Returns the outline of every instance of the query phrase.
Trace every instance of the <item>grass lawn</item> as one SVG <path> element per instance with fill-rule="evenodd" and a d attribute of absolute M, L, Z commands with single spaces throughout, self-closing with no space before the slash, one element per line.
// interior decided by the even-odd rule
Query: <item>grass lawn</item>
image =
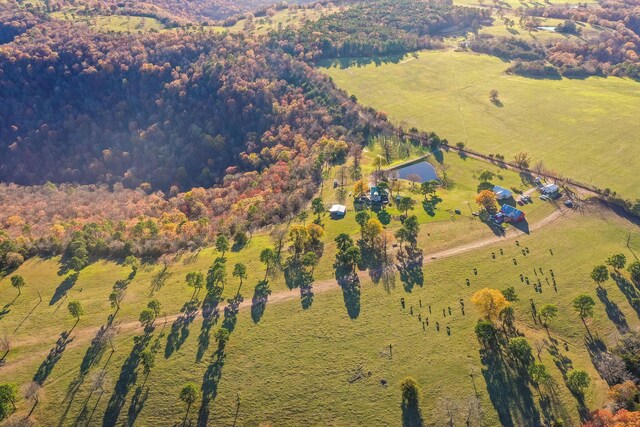
<path fill-rule="evenodd" d="M 453 144 L 462 141 L 472 148 L 487 154 L 498 153 L 510 158 L 519 151 L 527 151 L 535 161 L 543 160 L 547 167 L 583 182 L 609 188 L 631 198 L 640 197 L 640 176 L 636 172 L 640 149 L 637 139 L 640 126 L 640 84 L 629 79 L 607 78 L 544 80 L 505 75 L 508 64 L 494 57 L 465 52 L 443 51 L 425 51 L 396 63 L 374 63 L 346 68 L 332 66 L 323 69 L 340 87 L 357 96 L 360 102 L 387 113 L 394 122 L 410 127 L 435 131 Z M 498 89 L 503 106 L 498 107 L 489 101 L 489 91 Z"/>
<path fill-rule="evenodd" d="M 564 418 L 567 425 L 577 425 L 579 418 L 576 399 L 566 389 L 561 371 L 557 368 L 544 329 L 532 322 L 529 310 L 530 297 L 540 306 L 552 302 L 560 307 L 560 314 L 549 329 L 562 356 L 569 358 L 574 368 L 588 370 L 593 382 L 585 397 L 588 408 L 601 406 L 606 396 L 606 385 L 595 372 L 585 346 L 585 329 L 570 306 L 576 294 L 586 291 L 598 301 L 589 274 L 592 266 L 616 251 L 634 257 L 625 245 L 631 232 L 631 250 L 640 253 L 640 234 L 636 227 L 608 212 L 575 213 L 528 236 L 503 241 L 474 252 L 431 262 L 425 268 L 426 285 L 407 294 L 400 283 L 388 291 L 364 279 L 359 301 L 359 315 L 353 319 L 347 315 L 345 298 L 339 289 L 316 295 L 311 308 L 304 310 L 297 300 L 268 305 L 260 322 L 253 323 L 249 310 L 242 310 L 223 359 L 220 378 L 208 384 L 216 393 L 210 405 L 209 424 L 223 425 L 253 425 L 265 422 L 275 425 L 399 425 L 401 418 L 399 383 L 406 376 L 413 376 L 422 387 L 421 410 L 426 423 L 443 424 L 446 407 L 454 407 L 456 425 L 464 422 L 475 392 L 469 374 L 473 371 L 482 415 L 474 404 L 474 425 L 496 425 L 501 418 L 520 426 L 528 416 Z M 215 341 L 200 362 L 196 359 L 201 323 L 200 315 L 188 328 L 183 345 L 167 358 L 162 350 L 144 386 L 149 388 L 146 398 L 132 400 L 145 378 L 140 370 L 127 368 L 135 337 L 143 332 L 124 327 L 114 340 L 114 354 L 108 348 L 98 365 L 90 370 L 75 393 L 71 391 L 93 334 L 84 333 L 88 325 L 101 325 L 112 310 L 105 301 L 114 280 L 127 276 L 129 269 L 103 261 L 85 268 L 68 299 L 79 299 L 86 308 L 76 334 L 45 383 L 43 398 L 33 414 L 37 420 L 51 420 L 57 424 L 66 410 L 64 425 L 72 425 L 87 402 L 85 422 L 96 407 L 90 425 L 100 424 L 122 372 L 132 381 L 118 414 L 119 423 L 136 420 L 139 425 L 180 423 L 187 407 L 176 397 L 184 382 L 202 383 Z M 537 391 L 501 382 L 494 372 L 498 367 L 483 366 L 473 328 L 478 316 L 469 299 L 473 292 L 485 286 L 501 289 L 514 285 L 520 300 L 515 303 L 518 326 L 534 348 L 537 341 L 543 345 L 540 357 L 555 378 L 555 409 L 541 409 Z M 57 259 L 28 261 L 18 272 L 28 281 L 22 293 L 0 320 L 0 332 L 9 335 L 37 303 L 39 290 L 44 300 L 13 336 L 14 346 L 0 375 L 0 382 L 15 381 L 22 385 L 30 380 L 61 331 L 74 325 L 64 305 L 58 310 L 48 304 L 59 279 Z M 173 274 L 156 294 L 166 311 L 173 314 L 192 293 L 179 279 L 184 271 L 210 263 L 214 253 L 204 250 L 195 261 L 183 259 L 170 266 Z M 142 269 L 127 292 L 117 319 L 124 325 L 135 320 L 143 304 L 148 300 L 150 273 Z M 640 319 L 614 281 L 605 283 L 610 306 L 619 310 L 618 327 L 638 328 Z M 589 328 L 609 345 L 615 342 L 618 330 L 599 301 Z M 0 304 L 12 301 L 16 294 L 4 278 L 0 283 Z M 164 347 L 170 325 L 159 320 L 151 341 L 159 338 Z M 520 274 L 543 282 L 541 295 L 518 279 Z M 105 392 L 91 391 L 98 372 L 105 366 Z M 233 255 L 248 263 L 256 254 L 249 248 Z M 558 285 L 558 293 L 545 283 L 553 269 Z M 200 400 L 190 410 L 189 420 L 197 421 Z M 418 314 L 431 320 L 425 332 L 417 319 Z M 435 233 L 435 223 L 423 225 L 423 233 Z M 261 268 L 249 268 L 254 275 L 247 283 L 253 283 Z M 466 302 L 466 315 L 460 313 L 459 298 Z M 407 309 L 400 308 L 400 298 L 406 298 Z M 18 405 L 23 411 L 30 406 L 21 400 Z M 521 248 L 530 248 L 530 255 L 522 256 Z M 544 274 L 534 275 L 533 269 L 543 268 Z M 529 404 L 526 412 L 516 400 Z M 494 260 L 490 254 L 504 252 Z M 497 391 L 506 389 L 508 398 Z"/>

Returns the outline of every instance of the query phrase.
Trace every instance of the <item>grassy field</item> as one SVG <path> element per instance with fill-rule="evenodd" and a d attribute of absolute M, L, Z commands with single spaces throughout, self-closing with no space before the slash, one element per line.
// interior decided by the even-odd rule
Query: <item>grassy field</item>
<path fill-rule="evenodd" d="M 342 8 L 326 6 L 312 9 L 286 9 L 279 11 L 272 17 L 258 17 L 254 18 L 252 27 L 244 28 L 247 24 L 246 19 L 241 19 L 234 25 L 229 27 L 219 26 L 211 26 L 205 27 L 211 30 L 220 32 L 225 31 L 232 33 L 238 33 L 245 32 L 257 34 L 265 34 L 270 30 L 275 30 L 288 27 L 297 28 L 307 21 L 314 21 L 320 19 L 322 16 L 338 12 Z"/>
<path fill-rule="evenodd" d="M 75 283 L 60 273 L 59 258 L 30 260 L 17 271 L 28 283 L 18 298 L 7 277 L 0 281 L 0 335 L 8 337 L 13 345 L 0 372 L 0 382 L 14 381 L 21 385 L 29 383 L 62 332 L 75 325 L 65 307 L 69 300 L 81 301 L 86 312 L 72 332 L 72 339 L 45 379 L 42 397 L 32 416 L 61 425 L 139 424 L 180 425 L 187 409 L 177 396 L 182 385 L 190 380 L 212 392 L 207 419 L 211 425 L 394 425 L 402 423 L 398 384 L 407 374 L 416 378 L 422 387 L 421 410 L 427 424 L 443 425 L 447 409 L 454 410 L 457 425 L 472 411 L 472 425 L 496 425 L 500 419 L 521 426 L 530 416 L 563 418 L 569 426 L 579 421 L 577 402 L 567 390 L 555 360 L 559 358 L 541 326 L 533 324 L 528 308 L 530 297 L 540 306 L 550 301 L 559 305 L 562 313 L 550 329 L 561 355 L 570 358 L 573 367 L 587 370 L 594 380 L 585 397 L 588 408 L 602 405 L 608 388 L 593 369 L 585 343 L 585 331 L 569 304 L 580 291 L 596 295 L 588 274 L 593 265 L 614 252 L 624 251 L 630 259 L 640 251 L 639 228 L 604 210 L 566 213 L 530 235 L 507 232 L 507 238 L 496 237 L 490 229 L 470 215 L 469 199 L 474 195 L 479 172 L 488 168 L 500 175 L 500 185 L 524 190 L 528 187 L 517 174 L 477 161 L 445 153 L 442 161 L 449 166 L 450 188 L 437 190 L 443 200 L 432 217 L 417 206 L 415 212 L 423 225 L 419 241 L 426 254 L 425 285 L 407 292 L 398 279 L 390 289 L 374 284 L 364 275 L 361 293 L 346 296 L 333 282 L 334 237 L 342 231 L 358 236 L 352 209 L 343 221 L 324 220 L 326 248 L 315 273 L 316 292 L 310 307 L 304 308 L 293 290 L 291 294 L 281 276 L 271 281 L 272 301 L 259 319 L 249 308 L 242 309 L 223 358 L 212 357 L 216 344 L 213 337 L 223 315 L 207 334 L 200 315 L 180 329 L 175 315 L 194 293 L 183 281 L 188 271 L 205 271 L 217 255 L 212 248 L 167 259 L 166 273 L 163 264 L 143 265 L 130 284 L 115 321 L 119 332 L 94 366 L 83 370 L 83 360 L 90 352 L 90 342 L 112 311 L 107 298 L 115 281 L 127 278 L 131 269 L 108 261 L 97 261 L 81 271 Z M 538 341 L 544 348 L 540 357 L 555 378 L 553 410 L 540 405 L 537 391 L 496 380 L 499 367 L 483 365 L 473 328 L 478 316 L 470 302 L 471 293 L 486 286 L 502 289 L 514 285 L 521 300 L 515 304 L 519 328 L 533 345 Z M 617 328 L 638 328 L 639 318 L 620 289 L 611 281 L 604 285 L 608 292 L 608 308 L 599 303 L 589 328 L 609 345 L 617 339 L 616 325 L 606 316 L 615 307 Z M 154 368 L 145 380 L 134 349 L 143 332 L 137 321 L 138 314 L 152 296 L 162 302 L 162 313 L 149 340 L 162 345 Z M 267 235 L 259 232 L 241 251 L 228 253 L 228 264 L 246 262 L 249 274 L 242 291 L 247 301 L 265 271 L 258 261 L 259 250 L 271 244 Z M 530 223 L 535 224 L 555 212 L 554 205 L 537 201 L 525 207 Z M 484 242 L 478 249 L 432 260 L 430 255 L 471 242 Z M 536 280 L 532 269 L 543 268 L 541 295 L 518 279 L 522 273 Z M 338 170 L 332 169 L 324 186 L 324 202 L 331 205 L 336 196 L 331 184 Z M 369 172 L 380 147 L 372 143 L 363 157 L 363 171 Z M 187 419 L 200 426 L 204 417 L 199 400 L 190 410 Z M 545 283 L 552 268 L 558 281 L 558 293 Z M 239 283 L 230 276 L 224 295 L 233 296 Z M 408 148 L 399 143 L 392 162 L 402 161 Z M 407 182 L 403 193 L 419 199 Z M 19 411 L 28 412 L 30 403 L 20 400 Z M 400 223 L 394 218 L 386 228 L 391 233 Z M 423 331 L 418 315 L 431 321 Z M 461 315 L 459 299 L 466 301 L 466 314 Z M 496 390 L 505 388 L 513 399 L 506 398 Z M 400 308 L 400 298 L 406 298 L 407 309 Z M 452 209 L 462 209 L 462 215 L 451 214 Z M 525 247 L 531 251 L 525 257 L 520 251 Z M 209 346 L 201 337 L 211 336 Z M 631 251 L 625 247 L 630 235 Z M 393 218 L 400 213 L 390 208 Z"/>
<path fill-rule="evenodd" d="M 359 300 L 359 315 L 351 319 L 345 308 L 346 300 L 339 289 L 318 294 L 307 311 L 295 300 L 269 305 L 259 323 L 252 320 L 249 309 L 241 311 L 223 362 L 214 365 L 222 370 L 221 377 L 213 382 L 217 394 L 210 406 L 209 423 L 219 425 L 257 425 L 263 421 L 278 425 L 400 425 L 399 382 L 409 374 L 417 379 L 423 390 L 421 409 L 427 424 L 441 425 L 446 417 L 445 407 L 456 407 L 455 423 L 462 423 L 475 394 L 469 374 L 473 372 L 481 409 L 472 425 L 496 425 L 499 419 L 495 407 L 507 407 L 514 424 L 521 425 L 532 412 L 544 416 L 535 390 L 510 390 L 524 400 L 534 402 L 537 409 L 522 413 L 515 401 L 501 401 L 494 388 L 510 386 L 489 381 L 489 368 L 481 363 L 473 326 L 478 316 L 469 299 L 473 292 L 486 286 L 502 289 L 514 285 L 521 300 L 515 304 L 519 328 L 532 343 L 550 344 L 543 329 L 531 322 L 528 299 L 533 298 L 538 306 L 551 301 L 559 306 L 561 315 L 551 326 L 551 334 L 574 368 L 585 369 L 592 375 L 593 385 L 586 394 L 587 407 L 597 407 L 604 402 L 606 386 L 593 369 L 585 345 L 585 330 L 570 306 L 571 299 L 581 291 L 596 295 L 588 274 L 592 265 L 619 250 L 634 258 L 626 246 L 628 232 L 632 238 L 631 249 L 640 253 L 640 234 L 637 228 L 608 212 L 574 213 L 531 235 L 519 237 L 519 248 L 512 237 L 474 252 L 429 263 L 425 269 L 426 285 L 407 294 L 401 285 L 389 290 L 365 280 Z M 75 393 L 69 392 L 95 330 L 87 327 L 104 323 L 110 311 L 106 301 L 113 280 L 127 276 L 128 270 L 105 261 L 86 268 L 68 298 L 81 300 L 87 313 L 80 321 L 73 340 L 45 383 L 43 397 L 35 412 L 34 418 L 72 426 L 86 402 L 89 415 L 96 406 L 90 425 L 100 424 L 118 379 L 134 345 L 133 338 L 143 333 L 129 326 L 148 297 L 148 275 L 141 271 L 128 292 L 119 315 L 120 333 L 114 340 L 114 354 L 107 350 L 100 364 L 88 373 Z M 14 336 L 14 347 L 0 373 L 0 381 L 28 382 L 61 331 L 73 325 L 64 307 L 48 304 L 56 286 L 57 259 L 30 261 L 18 271 L 29 284 L 0 321 L 2 332 L 11 333 L 38 301 L 37 290 L 45 298 Z M 181 385 L 189 380 L 201 384 L 209 366 L 211 348 L 200 361 L 196 360 L 201 322 L 200 315 L 189 327 L 183 346 L 166 358 L 162 350 L 145 384 L 149 395 L 134 405 L 135 386 L 131 386 L 119 415 L 120 422 L 136 420 L 141 425 L 180 423 L 187 408 L 176 398 Z M 548 346 L 540 354 L 555 379 L 557 396 L 555 417 L 564 418 L 567 425 L 576 425 L 579 418 L 575 400 L 567 390 Z M 176 279 L 195 265 L 184 259 L 171 267 L 177 282 L 168 281 L 156 295 L 170 314 L 189 298 L 191 291 Z M 605 284 L 610 302 L 620 311 L 630 329 L 639 327 L 638 317 L 619 288 L 611 280 Z M 604 305 L 599 303 L 589 328 L 609 345 L 616 340 L 616 326 L 608 319 Z M 547 279 L 552 268 L 558 281 L 558 293 L 545 283 L 541 295 L 517 279 L 522 272 L 535 280 L 533 269 L 542 268 Z M 0 303 L 10 302 L 16 295 L 4 279 L 0 284 Z M 90 391 L 102 365 L 106 371 L 105 392 Z M 171 326 L 160 321 L 150 341 L 159 337 L 164 346 Z M 424 332 L 417 318 L 418 314 L 432 320 Z M 197 263 L 212 260 L 213 254 L 205 251 L 198 256 Z M 189 418 L 195 423 L 200 411 L 197 404 L 191 409 Z M 460 314 L 459 298 L 467 302 L 465 316 Z M 253 257 L 249 251 L 237 255 L 247 262 Z M 399 298 L 406 298 L 408 308 L 401 310 Z M 442 316 L 442 309 L 453 308 L 452 315 Z M 523 247 L 531 249 L 527 257 L 520 254 Z M 139 371 L 136 387 L 144 381 Z M 359 371 L 363 377 L 349 383 Z M 502 248 L 504 255 L 491 258 Z M 440 322 L 441 330 L 435 331 L 435 322 Z M 391 358 L 388 354 L 389 343 L 393 346 Z M 423 232 L 435 232 L 428 225 Z M 68 410 L 61 421 L 62 408 Z"/>
<path fill-rule="evenodd" d="M 123 15 L 97 16 L 88 17 L 80 15 L 75 15 L 75 9 L 71 8 L 63 11 L 54 12 L 50 14 L 52 18 L 77 22 L 102 31 L 131 32 L 158 30 L 164 29 L 164 25 L 155 18 Z"/>
<path fill-rule="evenodd" d="M 640 116 L 640 84 L 631 80 L 616 78 L 590 78 L 582 80 L 541 80 L 505 75 L 508 64 L 494 57 L 454 51 L 429 51 L 420 53 L 416 59 L 409 57 L 397 63 L 373 63 L 345 68 L 335 65 L 324 69 L 340 87 L 357 96 L 360 102 L 386 112 L 393 121 L 421 129 L 432 130 L 453 143 L 463 141 L 470 147 L 484 153 L 498 153 L 510 158 L 519 151 L 529 152 L 534 161 L 543 161 L 547 167 L 581 181 L 617 191 L 627 197 L 640 198 L 640 176 L 635 172 L 640 151 L 637 141 L 640 122 L 634 118 Z M 497 106 L 489 102 L 489 91 L 497 89 L 503 105 Z"/>

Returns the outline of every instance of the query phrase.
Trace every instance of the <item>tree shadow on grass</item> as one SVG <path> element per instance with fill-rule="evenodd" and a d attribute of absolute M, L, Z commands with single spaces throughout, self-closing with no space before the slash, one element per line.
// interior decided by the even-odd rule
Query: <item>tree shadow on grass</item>
<path fill-rule="evenodd" d="M 284 271 L 285 283 L 289 289 L 300 288 L 301 304 L 303 309 L 307 309 L 311 307 L 314 295 L 312 288 L 313 278 L 312 274 L 305 269 L 301 264 L 292 260 L 285 266 Z"/>
<path fill-rule="evenodd" d="M 609 299 L 606 289 L 599 287 L 596 290 L 597 295 L 601 302 L 604 304 L 607 315 L 614 324 L 619 332 L 622 334 L 629 332 L 630 328 L 627 322 L 625 314 L 621 311 L 617 304 Z"/>
<path fill-rule="evenodd" d="M 612 278 L 616 283 L 622 293 L 624 294 L 632 308 L 636 311 L 638 318 L 640 318 L 640 294 L 630 281 L 623 276 L 618 273 L 614 272 L 610 274 Z"/>
<path fill-rule="evenodd" d="M 271 290 L 269 287 L 269 282 L 266 280 L 262 280 L 255 286 L 254 293 L 252 300 L 251 313 L 251 317 L 254 323 L 258 323 L 261 319 L 264 313 L 268 299 L 268 296 L 271 295 Z"/>
<path fill-rule="evenodd" d="M 423 427 L 424 424 L 420 408 L 418 404 L 410 404 L 403 402 L 401 406 L 402 412 L 402 427 Z"/>
<path fill-rule="evenodd" d="M 54 294 L 51 299 L 49 303 L 50 306 L 53 305 L 65 296 L 70 289 L 76 284 L 78 277 L 78 273 L 76 272 L 67 276 L 58 286 L 54 292 Z"/>
<path fill-rule="evenodd" d="M 165 358 L 169 358 L 175 351 L 179 350 L 189 336 L 189 327 L 196 317 L 198 305 L 198 300 L 191 300 L 184 304 L 181 310 L 181 314 L 174 322 L 171 327 L 171 330 L 167 337 L 167 342 L 164 354 Z"/>
<path fill-rule="evenodd" d="M 221 326 L 231 332 L 234 330 L 237 323 L 237 316 L 239 312 L 240 304 L 242 303 L 243 299 L 242 295 L 238 294 L 232 298 L 227 300 L 227 305 L 224 309 L 224 318 Z"/>
<path fill-rule="evenodd" d="M 102 426 L 116 426 L 120 414 L 126 402 L 126 397 L 130 389 L 136 381 L 138 376 L 137 369 L 140 362 L 140 356 L 148 344 L 151 338 L 150 330 L 147 330 L 143 335 L 134 337 L 134 345 L 132 350 L 122 366 L 119 377 L 115 385 L 113 393 L 107 405 L 103 418 Z"/>
<path fill-rule="evenodd" d="M 143 383 L 143 385 L 137 387 L 132 397 L 130 405 L 127 414 L 128 424 L 126 425 L 132 426 L 134 425 L 147 400 L 149 396 L 149 387 L 145 387 Z"/>
<path fill-rule="evenodd" d="M 210 342 L 210 329 L 218 322 L 220 315 L 219 309 L 217 307 L 217 301 L 207 301 L 207 297 L 205 297 L 205 301 L 203 305 L 202 316 L 203 314 L 203 320 L 200 333 L 198 339 L 198 348 L 196 354 L 196 362 L 200 362 L 204 356 L 205 353 L 208 349 Z"/>
<path fill-rule="evenodd" d="M 74 340 L 70 336 L 70 332 L 64 331 L 60 335 L 56 343 L 55 347 L 51 349 L 46 359 L 41 364 L 32 380 L 36 382 L 40 385 L 42 385 L 50 374 L 55 366 L 61 358 L 65 350 L 67 345 Z"/>
<path fill-rule="evenodd" d="M 402 282 L 406 292 L 411 292 L 416 285 L 423 286 L 424 282 L 423 263 L 423 255 L 421 250 L 408 247 L 404 251 L 398 252 L 397 256 L 400 263 L 396 266 L 399 273 L 401 282 Z"/>
<path fill-rule="evenodd" d="M 196 425 L 199 427 L 206 427 L 208 424 L 208 420 L 210 412 L 209 405 L 217 396 L 217 388 L 222 375 L 222 369 L 224 365 L 224 361 L 226 356 L 223 350 L 219 349 L 214 355 L 214 359 L 205 372 L 201 389 L 202 391 L 202 398 Z"/>
<path fill-rule="evenodd" d="M 338 282 L 342 289 L 345 307 L 350 318 L 355 319 L 359 316 L 361 307 L 360 303 L 361 289 L 359 277 L 355 272 L 338 278 Z"/>
<path fill-rule="evenodd" d="M 559 348 L 555 344 L 548 347 L 548 353 L 552 356 L 554 363 L 561 373 L 564 379 L 566 380 L 568 371 L 573 368 L 572 360 L 566 356 L 561 353 Z"/>
<path fill-rule="evenodd" d="M 525 376 L 518 372 L 513 372 L 512 368 L 506 363 L 499 352 L 481 348 L 482 373 L 485 379 L 490 399 L 499 417 L 502 426 L 509 426 L 522 425 L 525 421 L 531 425 L 541 425 L 539 414 Z"/>

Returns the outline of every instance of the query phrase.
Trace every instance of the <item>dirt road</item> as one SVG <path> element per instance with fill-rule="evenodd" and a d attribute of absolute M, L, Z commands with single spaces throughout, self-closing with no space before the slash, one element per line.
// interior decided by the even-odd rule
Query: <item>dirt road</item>
<path fill-rule="evenodd" d="M 482 239 L 452 248 L 424 255 L 425 264 L 438 260 L 448 258 L 508 240 L 514 240 L 525 233 L 513 228 L 504 236 L 494 236 Z M 67 347 L 72 348 L 84 345 L 92 339 L 100 328 L 94 326 L 75 329 L 72 334 L 73 340 Z M 0 373 L 6 374 L 18 366 L 36 360 L 43 360 L 48 353 L 49 349 L 36 353 L 31 353 L 27 356 L 7 363 L 0 369 Z M 280 303 L 300 298 L 300 290 L 298 288 L 275 293 L 269 296 L 267 305 Z M 531 225 L 529 231 L 534 231 L 542 228 L 558 220 L 569 212 L 563 208 L 559 208 L 542 220 Z M 340 285 L 332 278 L 313 282 L 312 288 L 314 295 L 338 289 Z M 137 321 L 118 322 L 117 317 L 115 323 L 119 334 L 143 330 L 141 324 Z M 40 339 L 33 337 L 27 337 L 23 340 L 14 340 L 12 348 L 16 348 L 36 344 Z M 172 323 L 180 317 L 180 313 L 158 318 L 156 324 L 160 325 L 164 323 L 168 325 Z M 240 309 L 250 308 L 252 304 L 251 298 L 247 298 L 240 305 Z M 219 309 L 222 313 L 227 304 L 221 304 Z M 359 274 L 363 280 L 366 276 L 366 271 Z"/>

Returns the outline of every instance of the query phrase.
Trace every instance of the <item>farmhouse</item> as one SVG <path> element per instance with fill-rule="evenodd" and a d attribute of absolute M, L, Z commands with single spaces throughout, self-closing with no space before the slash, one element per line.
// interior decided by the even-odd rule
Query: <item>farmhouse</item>
<path fill-rule="evenodd" d="M 496 185 L 497 186 L 494 186 L 492 191 L 495 193 L 497 200 L 501 200 L 508 199 L 512 197 L 512 193 L 511 191 L 504 188 Z"/>
<path fill-rule="evenodd" d="M 508 204 L 504 204 L 501 209 L 501 213 L 505 216 L 505 219 L 509 222 L 515 223 L 523 221 L 525 218 L 525 214 L 518 209 Z"/>
<path fill-rule="evenodd" d="M 332 218 L 343 218 L 346 214 L 347 209 L 346 206 L 338 204 L 334 204 L 329 210 L 329 212 Z"/>

